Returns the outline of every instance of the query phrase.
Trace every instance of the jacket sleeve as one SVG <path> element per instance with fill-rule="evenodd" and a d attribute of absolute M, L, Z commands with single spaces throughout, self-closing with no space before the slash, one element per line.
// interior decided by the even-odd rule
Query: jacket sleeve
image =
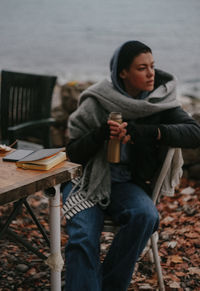
<path fill-rule="evenodd" d="M 69 140 L 69 141 L 66 148 L 67 154 L 72 162 L 74 162 L 84 164 L 93 156 L 97 153 L 97 152 L 102 146 L 105 140 L 109 139 L 109 127 L 106 123 L 98 127 L 97 127 L 93 129 L 88 133 L 77 139 L 73 139 Z"/>
<path fill-rule="evenodd" d="M 200 146 L 200 127 L 198 123 L 191 117 L 180 107 L 177 107 L 172 109 L 164 111 L 160 114 L 160 119 L 159 123 L 153 124 L 138 124 L 134 122 L 128 122 L 127 132 L 131 135 L 132 141 L 136 143 L 142 140 L 151 141 L 155 141 L 158 135 L 158 128 L 160 129 L 161 135 L 161 139 L 159 142 L 162 144 L 173 147 L 190 148 L 195 148 Z"/>
<path fill-rule="evenodd" d="M 162 117 L 163 123 L 159 125 L 159 126 L 161 133 L 161 142 L 166 145 L 169 146 L 173 147 L 190 148 L 195 148 L 200 146 L 200 125 L 191 117 L 180 107 L 176 107 L 178 108 L 168 110 L 168 112 L 164 112 Z"/>

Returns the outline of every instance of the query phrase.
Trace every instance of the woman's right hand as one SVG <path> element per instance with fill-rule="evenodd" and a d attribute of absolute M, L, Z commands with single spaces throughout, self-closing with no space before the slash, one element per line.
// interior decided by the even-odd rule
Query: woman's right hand
<path fill-rule="evenodd" d="M 120 140 L 124 144 L 125 144 L 131 140 L 131 136 L 129 135 L 127 135 L 127 131 L 126 126 L 127 128 L 127 122 L 122 122 L 121 124 L 117 122 L 112 120 L 108 120 L 108 122 L 107 122 L 109 126 L 110 132 L 110 139 L 116 139 L 116 138 Z"/>

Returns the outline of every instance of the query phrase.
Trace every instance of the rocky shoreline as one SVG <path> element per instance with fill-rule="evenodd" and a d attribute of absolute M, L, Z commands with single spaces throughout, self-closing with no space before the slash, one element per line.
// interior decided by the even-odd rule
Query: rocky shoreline
<path fill-rule="evenodd" d="M 93 84 L 93 81 L 80 82 L 76 81 L 72 81 L 65 84 L 61 86 L 60 85 L 56 85 L 54 92 L 52 108 L 52 115 L 56 120 L 56 125 L 52 129 L 52 138 L 54 146 L 61 146 L 65 145 L 68 139 L 67 124 L 68 118 L 71 113 L 76 109 L 79 95 L 84 90 L 89 86 Z M 199 81 L 192 83 L 182 86 L 179 91 L 179 100 L 183 109 L 189 113 L 196 120 L 200 123 L 200 90 Z M 200 180 L 200 148 L 195 149 L 183 149 L 184 167 L 184 177 L 189 178 Z"/>

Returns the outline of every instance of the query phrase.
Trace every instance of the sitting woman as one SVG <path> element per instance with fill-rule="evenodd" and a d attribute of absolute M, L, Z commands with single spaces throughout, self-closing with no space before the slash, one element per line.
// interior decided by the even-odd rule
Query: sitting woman
<path fill-rule="evenodd" d="M 106 79 L 90 87 L 81 94 L 77 110 L 69 118 L 69 130 L 70 140 L 67 146 L 68 155 L 71 161 L 83 164 L 83 175 L 80 181 L 63 185 L 64 210 L 67 220 L 67 231 L 69 238 L 66 248 L 66 291 L 124 291 L 128 288 L 136 262 L 151 235 L 158 229 L 159 221 L 158 212 L 151 198 L 152 191 L 156 174 L 159 170 L 168 147 L 185 148 L 194 148 L 200 146 L 200 127 L 187 113 L 183 111 L 176 99 L 176 79 L 170 74 L 154 68 L 154 60 L 151 49 L 140 41 L 127 41 L 115 51 L 110 63 L 111 75 L 111 81 Z M 121 227 L 116 235 L 102 264 L 100 262 L 100 237 L 103 227 L 105 214 L 109 214 Z M 121 158 L 119 163 L 110 163 L 107 159 L 107 146 L 110 139 L 118 139 L 121 143 Z M 119 123 L 108 119 L 110 112 L 118 112 L 122 114 L 123 122 Z M 172 191 L 169 181 L 167 186 L 168 192 Z"/>

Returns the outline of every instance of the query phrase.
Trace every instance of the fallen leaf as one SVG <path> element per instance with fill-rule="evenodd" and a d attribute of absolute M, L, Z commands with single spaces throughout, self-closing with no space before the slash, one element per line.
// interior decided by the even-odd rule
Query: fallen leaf
<path fill-rule="evenodd" d="M 150 284 L 144 283 L 145 284 L 140 284 L 139 286 L 140 290 L 153 290 L 154 289 Z"/>
<path fill-rule="evenodd" d="M 178 255 L 174 255 L 170 257 L 171 262 L 178 263 L 182 263 L 183 261 L 183 259 Z"/>
<path fill-rule="evenodd" d="M 199 237 L 198 233 L 194 232 L 188 232 L 190 233 L 185 233 L 185 236 L 189 238 L 198 238 Z"/>
<path fill-rule="evenodd" d="M 189 186 L 189 187 L 186 188 L 181 191 L 180 194 L 184 194 L 188 195 L 189 194 L 190 195 L 194 193 L 195 191 L 195 189 Z"/>
<path fill-rule="evenodd" d="M 172 248 L 172 249 L 176 247 L 177 246 L 177 242 L 176 241 L 172 241 L 168 243 L 168 247 Z"/>
<path fill-rule="evenodd" d="M 180 283 L 176 282 L 169 282 L 169 284 L 168 284 L 170 288 L 175 288 L 176 289 L 181 288 Z"/>
<path fill-rule="evenodd" d="M 175 219 L 173 217 L 169 216 L 165 217 L 162 221 L 162 224 L 168 225 Z"/>
<path fill-rule="evenodd" d="M 187 270 L 189 270 L 189 274 L 191 275 L 196 274 L 200 276 L 200 269 L 196 267 L 191 267 Z"/>
<path fill-rule="evenodd" d="M 185 277 L 187 275 L 183 272 L 175 272 L 176 276 L 181 277 Z"/>

